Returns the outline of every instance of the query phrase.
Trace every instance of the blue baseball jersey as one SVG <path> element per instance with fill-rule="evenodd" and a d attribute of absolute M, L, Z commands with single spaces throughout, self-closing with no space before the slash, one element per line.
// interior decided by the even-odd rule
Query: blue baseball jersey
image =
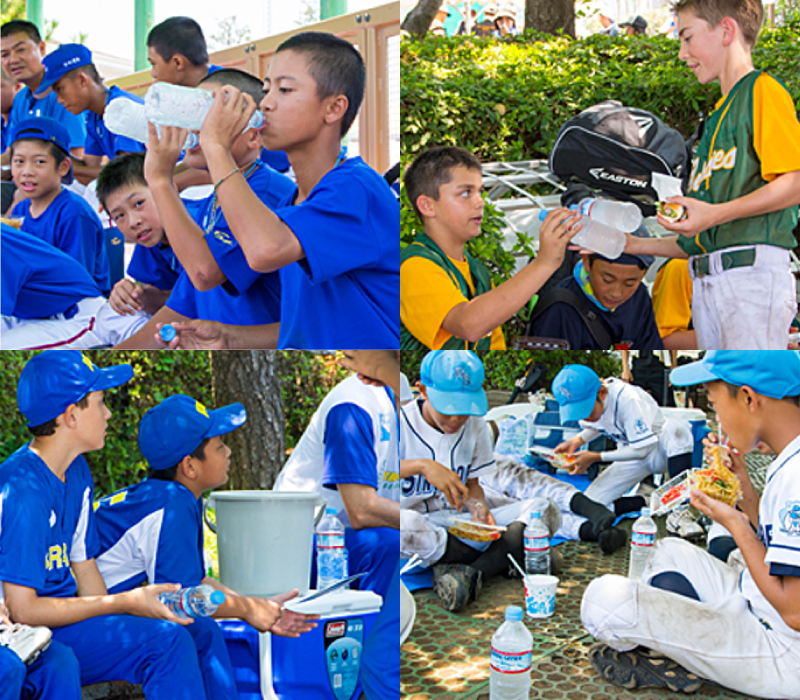
<path fill-rule="evenodd" d="M 214 196 L 199 200 L 187 209 L 198 225 L 206 232 L 205 239 L 218 265 L 227 278 L 226 283 L 207 291 L 197 291 L 185 271 L 181 273 L 166 304 L 170 309 L 187 317 L 221 322 L 236 325 L 257 325 L 274 323 L 280 320 L 281 306 L 281 281 L 278 272 L 264 274 L 250 268 L 240 246 L 231 232 L 220 207 L 214 208 Z M 280 200 L 290 195 L 294 187 L 289 179 L 259 162 L 247 181 L 258 198 L 270 209 L 274 209 Z"/>
<path fill-rule="evenodd" d="M 133 253 L 127 269 L 127 274 L 134 279 L 143 284 L 149 284 L 159 289 L 166 291 L 173 289 L 183 269 L 172 248 L 168 245 L 160 244 L 150 247 L 135 244 Z"/>
<path fill-rule="evenodd" d="M 288 171 L 291 166 L 285 151 L 273 151 L 263 148 L 259 159 L 268 166 L 281 173 Z"/>
<path fill-rule="evenodd" d="M 640 284 L 631 298 L 613 311 L 605 311 L 590 302 L 592 309 L 608 331 L 614 344 L 629 343 L 631 349 L 642 350 L 650 350 L 663 349 L 663 345 L 656 323 L 651 299 L 644 285 Z M 532 326 L 532 334 L 538 337 L 565 339 L 570 343 L 571 349 L 609 349 L 599 348 L 576 308 L 564 303 L 556 303 L 534 319 Z M 578 295 L 585 295 L 577 282 L 571 277 L 559 283 L 555 288 L 566 288 Z"/>
<path fill-rule="evenodd" d="M 0 239 L 0 314 L 21 319 L 42 319 L 63 313 L 68 319 L 77 312 L 77 303 L 83 299 L 101 296 L 99 288 L 86 270 L 67 254 L 27 233 L 3 224 Z"/>
<path fill-rule="evenodd" d="M 338 484 L 359 484 L 374 487 L 378 496 L 399 502 L 399 480 L 398 415 L 392 393 L 387 388 L 365 385 L 355 376 L 351 376 L 332 389 L 320 405 L 276 481 L 274 488 L 280 491 L 316 491 L 326 499 L 329 507 L 336 508 L 340 519 L 347 525 L 349 521 L 338 488 Z"/>
<path fill-rule="evenodd" d="M 73 115 L 59 103 L 56 94 L 52 91 L 41 99 L 35 98 L 28 87 L 25 86 L 15 95 L 9 117 L 8 127 L 11 131 L 18 122 L 33 117 L 50 117 L 59 122 L 69 132 L 70 148 L 83 148 L 86 142 L 86 128 L 83 115 Z"/>
<path fill-rule="evenodd" d="M 305 254 L 304 258 L 281 269 L 282 307 L 279 348 L 312 349 L 335 348 L 399 348 L 399 204 L 385 180 L 358 156 L 345 161 L 324 175 L 301 205 L 292 206 L 293 196 L 276 213 L 298 238 Z"/>
<path fill-rule="evenodd" d="M 85 153 L 89 155 L 107 156 L 112 161 L 119 153 L 130 152 L 142 152 L 146 150 L 145 144 L 128 137 L 118 135 L 113 133 L 105 126 L 103 117 L 91 111 L 86 110 L 86 126 L 87 132 L 85 146 Z M 115 99 L 127 99 L 140 104 L 144 104 L 144 100 L 140 97 L 113 85 L 107 90 L 106 107 Z"/>
<path fill-rule="evenodd" d="M 147 479 L 141 483 L 122 490 L 97 502 L 95 506 L 96 527 L 99 539 L 98 567 L 111 594 L 134 588 L 144 583 L 180 583 L 183 587 L 199 585 L 204 577 L 202 503 L 185 486 L 173 481 Z"/>
<path fill-rule="evenodd" d="M 77 585 L 70 568 L 70 563 L 90 560 L 96 556 L 99 548 L 92 509 L 93 485 L 88 465 L 83 456 L 78 456 L 67 469 L 64 482 L 57 478 L 41 458 L 32 451 L 29 442 L 11 455 L 0 467 L 0 580 L 34 589 L 39 597 L 73 597 L 77 595 Z"/>
<path fill-rule="evenodd" d="M 105 246 L 103 228 L 99 217 L 86 200 L 63 187 L 59 194 L 39 217 L 34 217 L 29 214 L 30 200 L 26 199 L 16 205 L 12 212 L 12 218 L 23 218 L 21 229 L 65 252 L 80 263 L 92 276 L 100 289 L 105 295 L 111 290 L 109 264 Z"/>

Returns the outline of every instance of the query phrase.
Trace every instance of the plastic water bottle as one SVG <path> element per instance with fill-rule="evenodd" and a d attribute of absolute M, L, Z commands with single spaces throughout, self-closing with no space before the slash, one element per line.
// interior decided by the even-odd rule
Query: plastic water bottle
<path fill-rule="evenodd" d="M 505 612 L 505 620 L 491 638 L 490 700 L 528 700 L 531 685 L 532 635 L 522 622 L 523 610 L 517 606 L 508 606 Z"/>
<path fill-rule="evenodd" d="M 185 87 L 162 82 L 157 82 L 150 87 L 145 97 L 145 113 L 148 120 L 162 125 L 177 126 L 193 130 L 199 130 L 213 102 L 212 93 L 202 89 Z M 263 123 L 263 115 L 258 109 L 251 118 L 246 128 L 259 128 Z"/>
<path fill-rule="evenodd" d="M 149 142 L 148 121 L 143 104 L 128 99 L 120 98 L 111 101 L 106 108 L 103 118 L 105 125 L 112 133 L 130 138 L 145 144 Z M 183 148 L 189 149 L 196 146 L 198 142 L 197 134 L 189 133 Z M 156 124 L 157 131 L 160 137 L 160 125 Z"/>
<path fill-rule="evenodd" d="M 317 562 L 317 589 L 323 589 L 347 577 L 347 557 L 345 546 L 344 526 L 338 518 L 336 508 L 326 508 L 325 515 L 318 524 L 316 530 Z"/>
<path fill-rule="evenodd" d="M 631 202 L 620 202 L 602 199 L 590 198 L 585 198 L 572 208 L 576 210 L 583 216 L 617 230 L 630 233 L 639 228 L 643 221 L 643 216 L 638 206 Z"/>
<path fill-rule="evenodd" d="M 542 513 L 538 511 L 532 511 L 527 525 L 524 531 L 525 570 L 526 574 L 550 574 L 550 555 L 549 532 L 542 519 Z"/>
<path fill-rule="evenodd" d="M 635 522 L 632 527 L 630 563 L 628 577 L 635 580 L 641 580 L 641 575 L 653 551 L 657 534 L 657 525 L 651 517 L 649 508 L 642 508 L 640 517 Z"/>
<path fill-rule="evenodd" d="M 201 585 L 181 589 L 180 591 L 160 593 L 159 600 L 177 616 L 185 619 L 211 616 L 225 600 L 225 594 L 208 585 Z"/>
<path fill-rule="evenodd" d="M 572 238 L 571 243 L 599 254 L 609 259 L 616 259 L 621 255 L 626 244 L 626 236 L 622 231 L 611 228 L 592 219 L 584 217 L 580 222 L 582 229 Z M 541 210 L 539 217 L 543 222 L 549 211 Z"/>

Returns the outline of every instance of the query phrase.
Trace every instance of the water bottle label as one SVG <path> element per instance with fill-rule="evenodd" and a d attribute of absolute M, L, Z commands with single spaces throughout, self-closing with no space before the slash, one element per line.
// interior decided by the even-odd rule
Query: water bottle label
<path fill-rule="evenodd" d="M 578 212 L 582 215 L 580 216 L 590 217 L 591 210 L 593 205 L 596 200 L 593 198 L 589 198 L 581 201 L 578 207 Z"/>
<path fill-rule="evenodd" d="M 631 544 L 634 545 L 649 547 L 654 545 L 656 540 L 656 533 L 652 533 L 633 531 L 632 533 Z"/>
<path fill-rule="evenodd" d="M 317 548 L 344 548 L 344 537 L 339 533 L 317 533 Z"/>
<path fill-rule="evenodd" d="M 498 650 L 492 645 L 491 654 L 491 668 L 498 672 L 506 674 L 514 674 L 526 672 L 530 670 L 532 661 L 532 649 L 522 652 L 504 652 Z"/>
<path fill-rule="evenodd" d="M 549 550 L 549 537 L 543 537 L 535 538 L 529 537 L 524 537 L 524 548 L 526 552 L 534 553 L 539 552 L 545 552 Z"/>

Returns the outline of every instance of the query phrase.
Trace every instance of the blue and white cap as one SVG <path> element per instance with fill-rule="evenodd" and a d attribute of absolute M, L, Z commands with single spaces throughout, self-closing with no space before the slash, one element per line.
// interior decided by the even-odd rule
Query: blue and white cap
<path fill-rule="evenodd" d="M 428 353 L 423 359 L 420 369 L 420 380 L 427 390 L 428 399 L 435 410 L 442 415 L 467 415 L 482 416 L 488 411 L 488 402 L 483 388 L 484 376 L 484 367 L 482 362 L 473 352 L 465 350 L 436 350 Z"/>
<path fill-rule="evenodd" d="M 602 385 L 601 381 L 598 376 L 590 367 L 583 365 L 566 365 L 555 377 L 552 384 L 552 392 L 559 405 L 559 409 L 561 422 L 583 420 L 591 414 L 597 398 L 597 394 Z"/>

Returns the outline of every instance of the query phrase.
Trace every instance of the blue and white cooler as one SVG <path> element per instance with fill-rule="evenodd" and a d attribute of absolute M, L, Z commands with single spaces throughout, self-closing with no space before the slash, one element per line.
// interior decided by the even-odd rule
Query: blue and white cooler
<path fill-rule="evenodd" d="M 220 624 L 229 650 L 240 700 L 358 700 L 362 691 L 359 674 L 364 643 L 372 628 L 382 604 L 381 596 L 369 591 L 344 590 L 332 593 L 315 600 L 288 607 L 298 612 L 321 615 L 317 628 L 296 638 L 287 638 L 259 632 L 248 624 L 238 620 L 221 620 Z"/>

